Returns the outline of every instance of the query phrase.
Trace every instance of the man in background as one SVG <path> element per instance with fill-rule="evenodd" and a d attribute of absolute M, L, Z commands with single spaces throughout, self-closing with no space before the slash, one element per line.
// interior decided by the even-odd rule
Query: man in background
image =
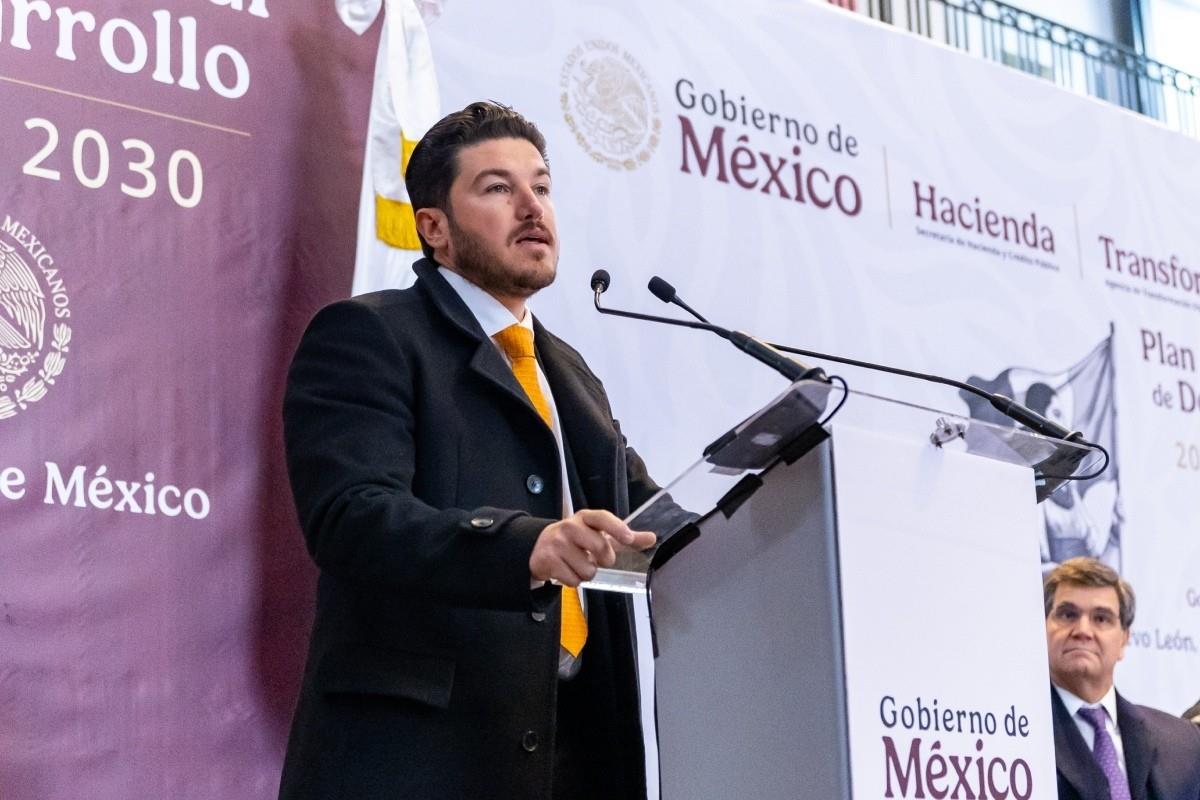
<path fill-rule="evenodd" d="M 1093 558 L 1067 559 L 1044 577 L 1044 593 L 1059 800 L 1200 800 L 1200 730 L 1181 719 L 1151 708 L 1132 704 L 1115 690 L 1114 670 L 1128 643 L 1135 607 L 1134 591 L 1114 570 Z"/>

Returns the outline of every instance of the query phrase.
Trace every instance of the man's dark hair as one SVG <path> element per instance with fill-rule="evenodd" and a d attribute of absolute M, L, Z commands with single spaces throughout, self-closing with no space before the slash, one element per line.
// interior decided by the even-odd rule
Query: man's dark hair
<path fill-rule="evenodd" d="M 444 117 L 432 126 L 415 147 L 409 159 L 405 176 L 407 192 L 414 211 L 424 208 L 437 208 L 449 214 L 449 195 L 451 186 L 458 174 L 458 152 L 465 148 L 489 140 L 508 138 L 524 139 L 532 144 L 546 161 L 545 139 L 536 126 L 510 107 L 490 101 L 473 103 Z M 433 258 L 433 250 L 421 237 L 422 250 L 427 257 Z"/>
<path fill-rule="evenodd" d="M 1136 602 L 1132 586 L 1114 570 L 1096 559 L 1087 557 L 1076 557 L 1063 562 L 1045 576 L 1043 580 L 1044 592 L 1044 610 L 1047 618 L 1051 614 L 1055 594 L 1059 585 L 1066 585 L 1115 589 L 1119 604 L 1118 614 L 1121 628 L 1128 631 L 1135 617 Z"/>

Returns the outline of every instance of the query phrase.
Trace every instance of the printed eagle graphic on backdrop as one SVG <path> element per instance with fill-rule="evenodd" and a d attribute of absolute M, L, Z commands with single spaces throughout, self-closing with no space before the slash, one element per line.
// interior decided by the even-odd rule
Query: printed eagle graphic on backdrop
<path fill-rule="evenodd" d="M 1096 478 L 1084 481 L 1068 481 L 1040 504 L 1045 522 L 1039 544 L 1044 570 L 1074 556 L 1094 556 L 1120 572 L 1121 567 L 1123 515 L 1119 489 L 1119 472 L 1115 430 L 1116 412 L 1114 395 L 1113 334 L 1110 327 L 1110 334 L 1078 362 L 1062 371 L 1050 372 L 1022 367 L 1009 367 L 990 379 L 972 375 L 966 382 L 987 391 L 1005 394 L 1068 429 L 1081 431 L 1087 439 L 1106 448 L 1112 459 L 1106 471 Z M 960 391 L 960 395 L 969 408 L 970 417 L 1001 426 L 1014 426 L 1013 422 L 991 407 L 987 401 Z"/>
<path fill-rule="evenodd" d="M 42 349 L 46 315 L 45 296 L 31 269 L 12 246 L 0 241 L 0 373 L 15 376 L 24 373 L 31 360 Z"/>

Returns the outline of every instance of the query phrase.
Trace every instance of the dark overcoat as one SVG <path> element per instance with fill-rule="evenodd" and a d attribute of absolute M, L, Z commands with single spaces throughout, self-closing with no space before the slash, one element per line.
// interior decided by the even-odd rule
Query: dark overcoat
<path fill-rule="evenodd" d="M 1128 702 L 1117 692 L 1117 723 L 1120 730 L 1132 800 L 1200 800 L 1200 732 L 1196 726 L 1158 710 Z M 1059 800 L 1110 800 L 1108 781 L 1055 690 L 1051 689 L 1053 712 L 1058 791 Z"/>
<path fill-rule="evenodd" d="M 641 798 L 645 792 L 631 616 L 623 598 L 589 592 L 589 638 L 577 678 L 558 681 L 560 592 L 553 586 L 530 591 L 529 555 L 542 528 L 561 517 L 562 491 L 557 444 L 497 350 L 458 295 L 428 260 L 417 263 L 417 284 L 336 303 L 318 313 L 302 339 L 288 376 L 284 413 L 288 471 L 308 549 L 319 568 L 316 614 L 305 675 L 288 746 L 280 793 L 285 799 L 550 798 L 556 760 L 568 753 L 587 797 Z M 622 517 L 656 491 L 635 451 L 628 449 L 599 382 L 579 354 L 534 321 L 537 353 L 559 411 L 575 508 L 605 508 Z"/>

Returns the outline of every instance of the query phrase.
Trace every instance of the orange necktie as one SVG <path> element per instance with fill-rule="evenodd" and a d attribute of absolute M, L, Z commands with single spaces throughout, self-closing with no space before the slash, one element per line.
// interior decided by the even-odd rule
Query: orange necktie
<path fill-rule="evenodd" d="M 540 416 L 547 426 L 553 428 L 552 416 L 549 404 L 541 389 L 538 376 L 532 330 L 519 324 L 514 324 L 496 334 L 494 338 L 511 361 L 514 375 Z M 577 589 L 563 585 L 560 643 L 573 657 L 578 657 L 587 639 L 587 625 Z"/>

